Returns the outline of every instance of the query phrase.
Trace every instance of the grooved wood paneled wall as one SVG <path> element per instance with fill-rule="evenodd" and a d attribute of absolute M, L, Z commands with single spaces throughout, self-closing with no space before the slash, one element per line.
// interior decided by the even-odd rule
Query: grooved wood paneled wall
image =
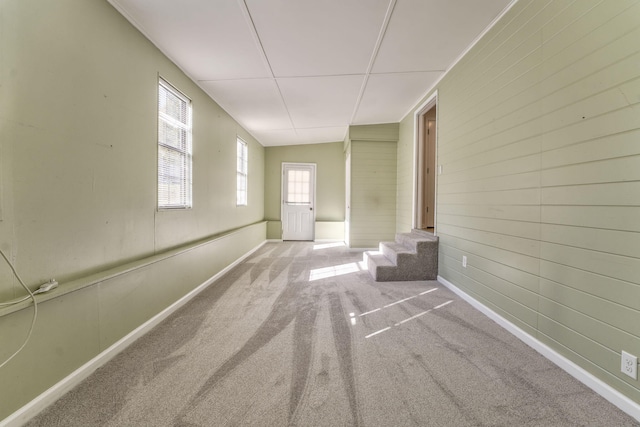
<path fill-rule="evenodd" d="M 437 232 L 441 238 L 439 274 L 478 300 L 636 402 L 640 402 L 640 382 L 620 373 L 621 350 L 640 356 L 640 0 L 520 0 L 447 75 L 438 86 L 438 163 L 444 168 L 437 187 Z M 411 222 L 412 177 L 404 172 L 413 162 L 413 112 L 401 123 L 398 159 L 399 202 L 397 228 L 403 232 Z M 462 255 L 468 256 L 468 267 L 462 268 Z"/>
<path fill-rule="evenodd" d="M 398 130 L 398 124 L 350 126 L 348 139 L 351 163 L 350 201 L 351 213 L 349 234 L 350 246 L 364 248 L 377 248 L 380 241 L 394 240 L 396 217 L 396 192 L 397 188 L 396 165 Z"/>
<path fill-rule="evenodd" d="M 368 248 L 377 247 L 380 241 L 393 240 L 395 231 L 396 181 L 396 142 L 351 141 L 351 187 L 351 205 L 350 246 Z"/>

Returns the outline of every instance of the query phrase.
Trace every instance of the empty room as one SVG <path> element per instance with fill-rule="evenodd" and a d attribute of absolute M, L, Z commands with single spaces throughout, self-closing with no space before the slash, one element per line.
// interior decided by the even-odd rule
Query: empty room
<path fill-rule="evenodd" d="M 640 0 L 0 0 L 0 426 L 640 426 L 640 42 Z"/>

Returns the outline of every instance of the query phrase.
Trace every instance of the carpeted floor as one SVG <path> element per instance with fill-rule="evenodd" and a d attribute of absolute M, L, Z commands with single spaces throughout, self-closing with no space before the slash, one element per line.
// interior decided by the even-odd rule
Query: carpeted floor
<path fill-rule="evenodd" d="M 639 424 L 491 321 L 437 282 L 374 282 L 360 264 L 363 253 L 338 246 L 287 242 L 266 244 L 253 255 L 38 416 L 29 426 L 353 426 L 635 426 Z"/>

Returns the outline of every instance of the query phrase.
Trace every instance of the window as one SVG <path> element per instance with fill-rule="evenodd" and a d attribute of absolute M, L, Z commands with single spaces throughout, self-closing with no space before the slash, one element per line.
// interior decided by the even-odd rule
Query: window
<path fill-rule="evenodd" d="M 158 208 L 164 209 L 179 208 L 190 208 L 192 204 L 192 112 L 191 101 L 165 81 L 160 78 L 158 89 Z"/>
<path fill-rule="evenodd" d="M 247 206 L 247 190 L 248 156 L 247 143 L 237 137 L 237 206 Z"/>
<path fill-rule="evenodd" d="M 310 182 L 311 172 L 308 170 L 293 170 L 291 169 L 286 172 L 288 172 L 287 181 L 287 204 L 305 205 L 310 203 Z"/>

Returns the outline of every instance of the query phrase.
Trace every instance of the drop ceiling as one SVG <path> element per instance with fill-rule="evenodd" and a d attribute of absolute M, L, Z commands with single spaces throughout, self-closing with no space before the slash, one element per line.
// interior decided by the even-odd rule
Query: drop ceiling
<path fill-rule="evenodd" d="M 350 125 L 398 122 L 408 113 L 442 75 L 509 4 L 510 0 L 181 0 L 109 0 L 111 4 L 145 35 L 264 146 L 316 143 L 342 141 Z"/>

